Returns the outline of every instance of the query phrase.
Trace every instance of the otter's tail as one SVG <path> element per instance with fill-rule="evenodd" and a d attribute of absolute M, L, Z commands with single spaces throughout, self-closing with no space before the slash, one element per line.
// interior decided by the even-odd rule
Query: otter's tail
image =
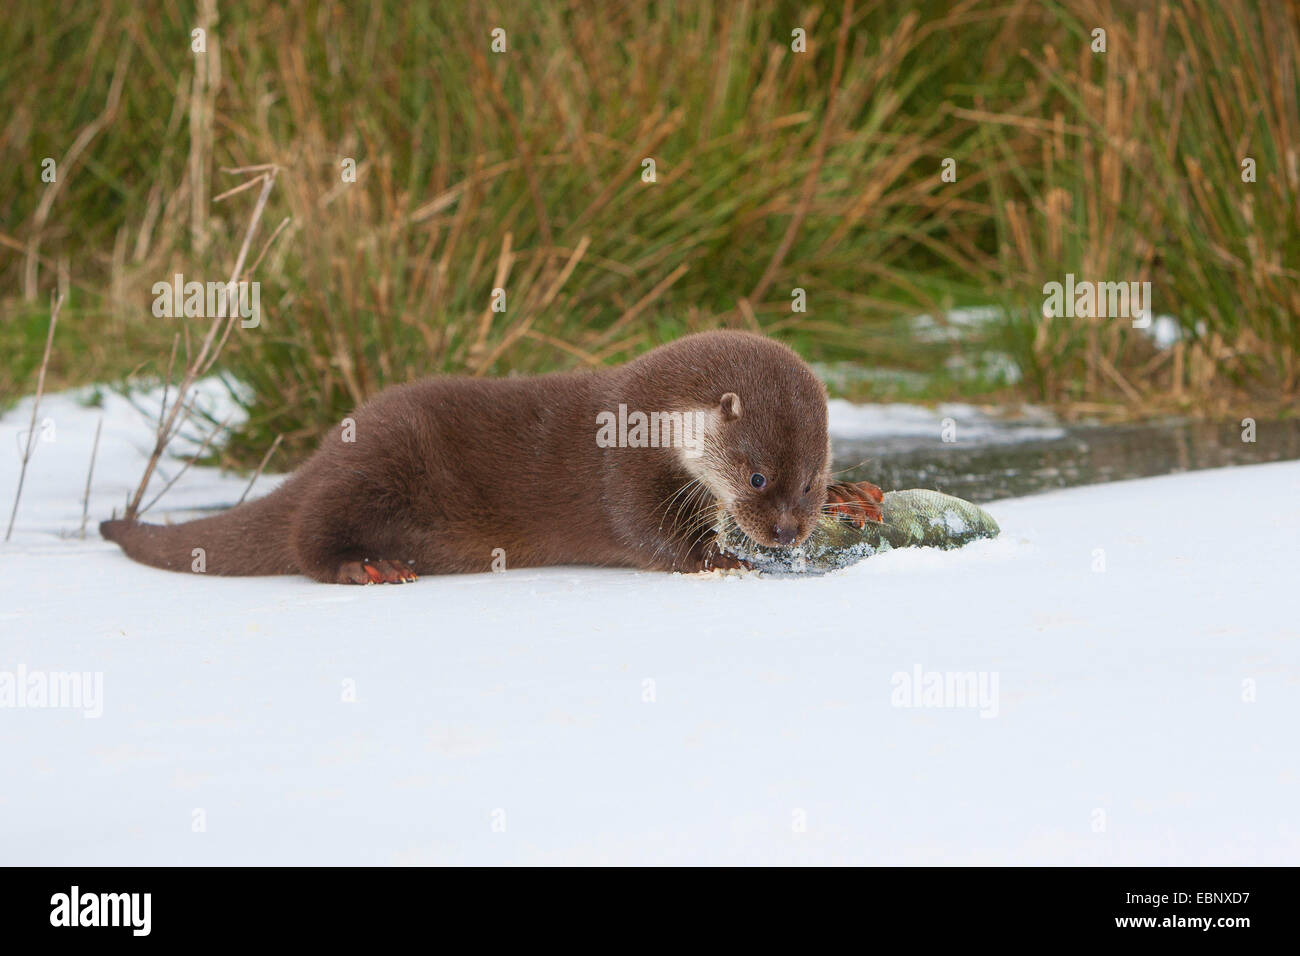
<path fill-rule="evenodd" d="M 221 514 L 176 525 L 154 525 L 118 519 L 101 522 L 100 533 L 106 539 L 118 543 L 129 558 L 151 566 L 178 572 L 224 575 L 273 575 L 298 573 L 289 541 L 291 512 L 280 488 L 266 497 L 241 505 Z"/>

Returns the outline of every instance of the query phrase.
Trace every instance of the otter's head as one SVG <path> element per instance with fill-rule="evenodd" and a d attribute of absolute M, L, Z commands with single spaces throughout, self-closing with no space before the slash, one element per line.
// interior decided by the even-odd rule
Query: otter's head
<path fill-rule="evenodd" d="M 722 393 L 708 423 L 700 449 L 687 466 L 709 490 L 747 536 L 762 546 L 785 547 L 801 544 L 813 531 L 826 500 L 830 461 L 825 391 L 812 373 L 790 375 L 788 371 L 780 377 L 753 381 L 741 392 Z"/>

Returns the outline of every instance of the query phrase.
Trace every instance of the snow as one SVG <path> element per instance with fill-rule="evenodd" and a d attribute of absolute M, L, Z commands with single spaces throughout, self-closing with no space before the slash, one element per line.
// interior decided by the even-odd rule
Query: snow
<path fill-rule="evenodd" d="M 943 525 L 951 535 L 956 536 L 969 532 L 969 526 L 964 518 L 951 509 L 931 520 L 932 526 Z"/>
<path fill-rule="evenodd" d="M 775 863 L 1300 864 L 1300 608 L 1295 589 L 1300 463 L 1290 462 L 1109 484 L 988 505 L 1004 535 L 954 552 L 899 549 L 825 577 L 683 576 L 571 567 L 432 579 L 401 587 L 339 588 L 294 578 L 228 579 L 175 575 L 130 563 L 92 529 L 134 486 L 150 442 L 150 424 L 122 398 L 107 394 L 87 539 L 75 538 L 97 410 L 64 393 L 45 400 L 54 441 L 37 442 L 12 543 L 0 547 L 0 701 L 6 677 L 82 672 L 102 681 L 102 699 L 82 707 L 0 706 L 0 862 L 11 864 L 414 863 Z M 192 468 L 154 509 L 153 520 L 238 499 L 246 480 Z M 25 401 L 0 418 L 0 448 L 16 449 L 31 412 Z M 13 457 L 0 475 L 0 501 L 8 512 L 18 471 Z"/>
<path fill-rule="evenodd" d="M 1135 325 L 1134 328 L 1151 338 L 1159 350 L 1167 350 L 1186 338 L 1179 322 L 1175 317 L 1168 315 L 1158 315 L 1148 325 Z M 1205 334 L 1202 327 L 1198 334 Z"/>

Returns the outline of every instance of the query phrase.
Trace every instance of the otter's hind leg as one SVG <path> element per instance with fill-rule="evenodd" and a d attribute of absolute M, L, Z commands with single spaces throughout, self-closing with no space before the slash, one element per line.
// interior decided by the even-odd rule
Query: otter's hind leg
<path fill-rule="evenodd" d="M 404 540 L 401 520 L 387 513 L 376 498 L 342 480 L 335 479 L 317 489 L 300 503 L 290 540 L 298 563 L 304 574 L 323 583 L 355 584 L 407 583 L 418 579 L 412 565 L 416 556 L 411 542 Z"/>

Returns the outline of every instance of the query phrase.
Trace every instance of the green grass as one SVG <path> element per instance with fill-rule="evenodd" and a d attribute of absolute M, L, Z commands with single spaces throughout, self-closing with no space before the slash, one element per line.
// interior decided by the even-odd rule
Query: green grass
<path fill-rule="evenodd" d="M 282 433 L 286 461 L 303 454 L 321 428 L 382 387 L 432 373 L 509 374 L 615 362 L 688 331 L 724 325 L 759 329 L 787 340 L 811 358 L 867 363 L 926 375 L 924 397 L 1015 397 L 1153 412 L 1247 389 L 1262 402 L 1300 388 L 1297 206 L 1296 11 L 1280 4 L 1181 0 L 1153 15 L 1079 0 L 1045 8 L 980 2 L 856 3 L 850 18 L 838 81 L 831 93 L 843 7 L 781 3 L 378 5 L 290 2 L 278 7 L 222 5 L 219 20 L 187 3 L 31 4 L 8 13 L 0 59 L 0 397 L 30 390 L 44 337 L 45 302 L 61 268 L 69 290 L 57 337 L 50 385 L 161 375 L 186 320 L 153 317 L 151 286 L 177 272 L 201 281 L 226 278 L 245 234 L 257 189 L 214 203 L 213 197 L 247 178 L 220 169 L 274 162 L 280 169 L 247 266 L 284 218 L 291 221 L 247 277 L 262 282 L 262 326 L 233 332 L 219 367 L 252 386 L 258 399 L 228 452 L 248 464 Z M 1067 272 L 1154 282 L 1158 309 L 1185 319 L 1190 341 L 1163 361 L 1122 323 L 1041 323 L 1042 284 Z M 918 341 L 902 317 L 999 302 L 1008 318 L 980 340 Z M 945 358 L 1003 347 L 1024 374 L 1016 390 L 946 375 Z M 1241 148 L 1258 160 L 1258 182 L 1247 188 L 1236 174 Z M 505 313 L 487 310 L 508 247 Z M 60 161 L 57 195 L 39 177 L 44 156 Z M 1109 52 L 1090 54 L 1088 30 L 1106 24 Z M 208 26 L 208 54 L 190 52 L 190 30 Z M 508 53 L 489 50 L 495 26 L 507 29 Z M 792 28 L 807 30 L 808 53 L 791 52 Z M 957 160 L 958 182 L 939 180 L 943 158 Z M 358 182 L 341 182 L 342 158 L 356 159 Z M 793 288 L 807 290 L 807 313 L 791 312 Z M 644 158 L 656 160 L 657 183 L 641 181 Z M 188 319 L 193 350 L 207 322 Z"/>

